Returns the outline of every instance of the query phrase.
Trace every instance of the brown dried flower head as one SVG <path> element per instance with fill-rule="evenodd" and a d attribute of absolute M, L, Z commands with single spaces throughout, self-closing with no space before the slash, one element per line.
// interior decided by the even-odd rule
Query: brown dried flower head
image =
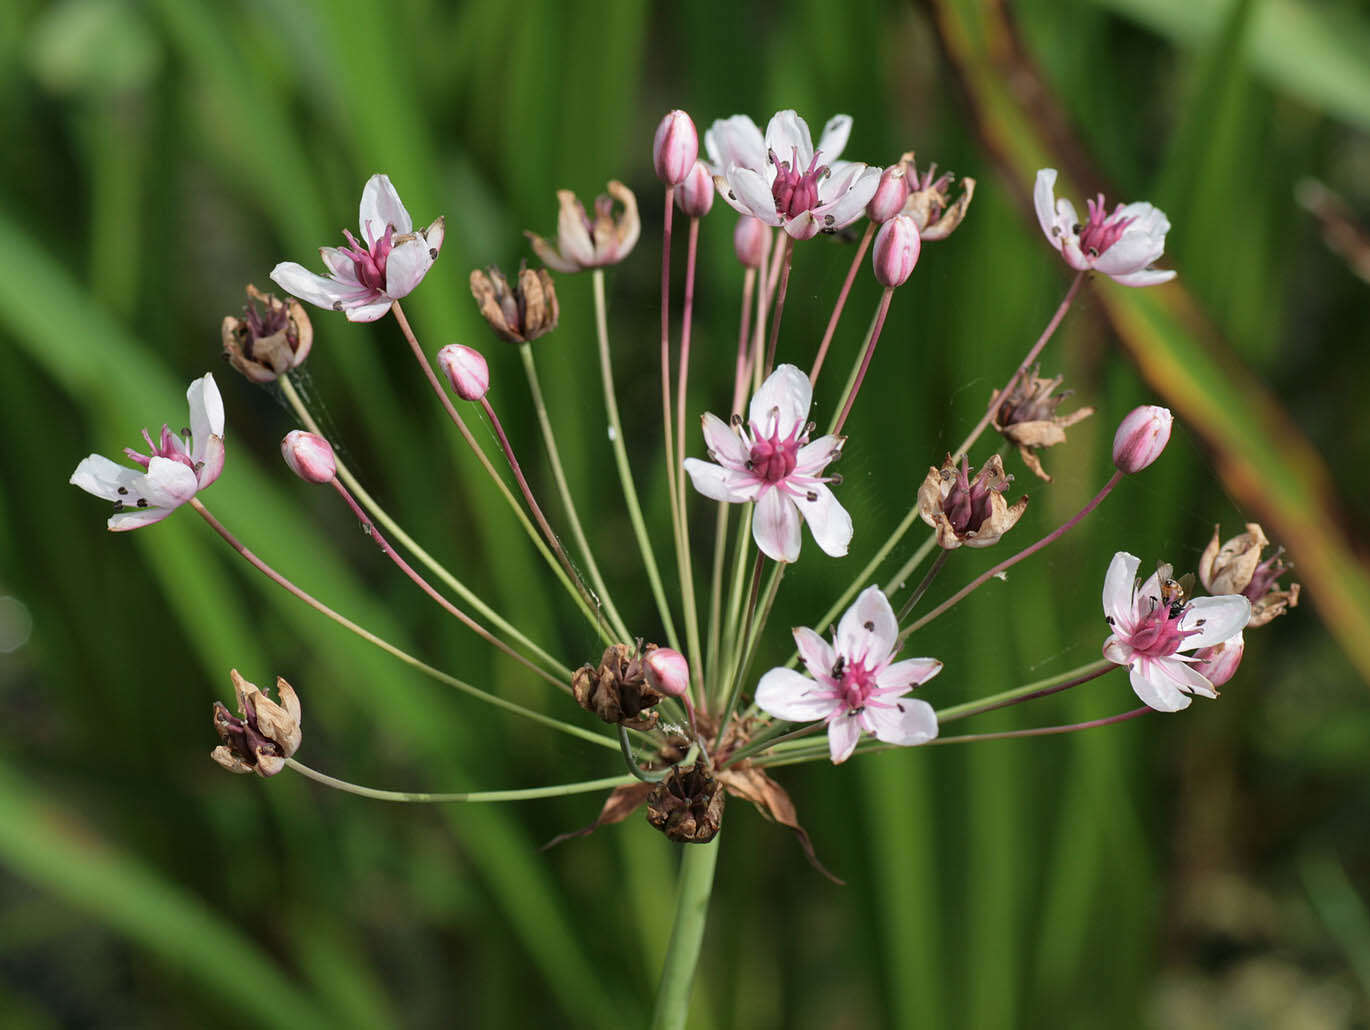
<path fill-rule="evenodd" d="M 271 382 L 305 360 L 312 345 L 312 325 L 302 306 L 293 297 L 282 300 L 271 294 L 263 294 L 250 283 L 246 288 L 248 299 L 241 318 L 226 315 L 221 329 L 224 354 L 231 364 L 251 381 L 259 383 Z"/>
<path fill-rule="evenodd" d="M 956 229 L 964 218 L 974 193 L 975 180 L 969 177 L 961 179 L 961 194 L 955 200 L 951 200 L 951 191 L 955 176 L 951 173 L 936 174 L 937 164 L 930 165 L 926 172 L 919 174 L 913 151 L 903 154 L 900 160 L 905 167 L 910 194 L 902 212 L 910 216 L 918 227 L 921 240 L 943 240 Z"/>
<path fill-rule="evenodd" d="M 1005 474 L 1000 456 L 995 454 L 972 479 L 965 457 L 958 468 L 953 457 L 949 455 L 941 468 L 931 468 L 918 493 L 918 508 L 923 521 L 936 530 L 937 544 L 944 549 L 991 546 L 1018 521 L 1027 506 L 1028 499 L 1025 495 L 1010 507 L 1003 496 L 1013 478 Z"/>
<path fill-rule="evenodd" d="M 707 771 L 702 756 L 691 769 L 673 768 L 663 781 L 655 786 L 647 798 L 647 817 L 652 826 L 660 830 L 671 840 L 683 843 L 709 843 L 719 831 L 726 799 L 726 792 L 722 783 Z"/>
<path fill-rule="evenodd" d="M 1055 410 L 1070 396 L 1071 391 L 1056 392 L 1064 378 L 1060 376 L 1050 379 L 1041 379 L 1035 366 L 1031 373 L 1018 379 L 1011 391 L 1001 398 L 1001 391 L 995 391 L 991 399 L 994 410 L 992 426 L 1018 448 L 1022 461 L 1040 478 L 1050 483 L 1051 477 L 1044 471 L 1035 450 L 1063 443 L 1066 437 L 1065 429 L 1094 414 L 1094 407 L 1084 407 L 1066 415 L 1058 415 Z"/>
<path fill-rule="evenodd" d="M 283 678 L 277 677 L 276 686 L 280 702 L 273 701 L 254 684 L 244 679 L 235 668 L 230 673 L 242 718 L 234 717 L 223 703 L 215 702 L 213 709 L 213 722 L 222 742 L 211 754 L 215 762 L 235 773 L 256 773 L 264 777 L 275 775 L 284 768 L 286 759 L 293 755 L 301 743 L 301 706 L 295 691 Z"/>
<path fill-rule="evenodd" d="M 558 324 L 559 310 L 552 277 L 545 269 L 531 270 L 522 262 L 512 289 L 501 270 L 492 265 L 485 271 L 473 270 L 470 275 L 470 288 L 483 317 L 500 338 L 513 343 L 530 342 L 552 331 Z"/>
<path fill-rule="evenodd" d="M 1252 612 L 1246 628 L 1263 626 L 1299 603 L 1300 585 L 1294 582 L 1284 589 L 1277 580 L 1293 566 L 1283 561 L 1281 548 L 1265 560 L 1261 560 L 1261 552 L 1269 543 L 1258 523 L 1247 523 L 1246 531 L 1220 543 L 1220 527 L 1216 526 L 1213 537 L 1199 561 L 1199 579 L 1211 594 L 1241 594 L 1251 602 Z"/>
<path fill-rule="evenodd" d="M 640 234 L 640 220 L 635 195 L 622 183 L 615 180 L 607 184 L 607 193 L 596 198 L 593 221 L 575 194 L 567 189 L 558 191 L 559 206 L 558 231 L 555 245 L 535 233 L 525 232 L 537 256 L 552 269 L 569 274 L 585 269 L 615 264 L 623 260 L 634 247 Z M 614 214 L 615 202 L 622 208 Z"/>
<path fill-rule="evenodd" d="M 598 667 L 587 664 L 574 672 L 572 679 L 572 691 L 577 703 L 606 722 L 644 730 L 654 726 L 659 715 L 650 709 L 661 701 L 662 697 L 647 681 L 643 661 L 657 646 L 649 644 L 644 648 L 633 648 L 623 644 L 615 644 L 606 649 Z"/>

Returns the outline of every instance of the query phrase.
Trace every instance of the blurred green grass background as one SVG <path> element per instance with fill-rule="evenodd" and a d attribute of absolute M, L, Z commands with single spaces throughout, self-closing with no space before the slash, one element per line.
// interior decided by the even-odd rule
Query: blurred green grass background
<path fill-rule="evenodd" d="M 1113 550 L 1192 567 L 1215 524 L 1286 513 L 1294 560 L 1317 565 L 1327 585 L 1291 616 L 1250 634 L 1244 667 L 1220 701 L 1092 734 L 888 755 L 780 773 L 839 888 L 814 875 L 789 835 L 733 802 L 691 1023 L 696 1027 L 1345 1026 L 1370 1022 L 1369 708 L 1354 662 L 1363 574 L 1337 535 L 1360 541 L 1370 507 L 1360 481 L 1370 455 L 1368 290 L 1293 200 L 1299 180 L 1315 176 L 1370 216 L 1370 21 L 1355 3 L 1036 1 L 1014 5 L 1011 38 L 996 4 L 523 4 L 17 0 L 0 13 L 0 398 L 0 593 L 21 601 L 33 633 L 0 662 L 0 1022 L 7 1026 L 641 1026 L 673 913 L 674 850 L 637 818 L 541 855 L 536 846 L 594 816 L 593 796 L 508 807 L 388 808 L 282 776 L 268 783 L 229 778 L 210 762 L 209 701 L 229 697 L 229 666 L 260 682 L 284 674 L 304 696 L 306 763 L 362 783 L 406 789 L 492 789 L 612 775 L 612 757 L 503 717 L 419 678 L 269 589 L 187 511 L 136 535 L 105 534 L 105 507 L 65 484 L 80 457 L 133 443 L 137 427 L 182 419 L 184 383 L 212 368 L 228 406 L 228 467 L 205 500 L 248 545 L 340 610 L 468 679 L 545 711 L 558 702 L 456 628 L 389 569 L 336 503 L 287 476 L 276 454 L 289 414 L 219 361 L 219 323 L 279 259 L 304 260 L 351 222 L 365 177 L 388 171 L 417 222 L 448 215 L 447 248 L 407 309 L 428 349 L 456 340 L 484 349 L 519 453 L 538 453 L 515 354 L 490 338 L 465 289 L 469 268 L 523 257 L 522 228 L 552 229 L 559 186 L 590 196 L 615 176 L 639 191 L 645 238 L 610 278 L 611 323 L 625 420 L 656 526 L 665 515 L 654 404 L 660 195 L 648 158 L 656 118 L 679 105 L 698 121 L 794 105 L 815 124 L 842 110 L 856 118 L 849 156 L 885 164 L 907 148 L 980 181 L 966 224 L 948 242 L 931 244 L 892 308 L 873 381 L 851 420 L 843 499 L 858 520 L 852 558 L 838 565 L 808 547 L 784 588 L 763 658 L 785 656 L 786 626 L 812 620 L 904 514 L 923 471 L 953 445 L 1053 311 L 1069 280 L 1020 202 L 1035 158 L 1168 210 L 1175 293 L 1086 290 L 1044 362 L 1101 411 L 1044 459 L 1057 482 L 1042 489 L 1010 458 L 1033 504 L 1016 536 L 1024 543 L 1077 509 L 1107 475 L 1112 424 L 1133 404 L 1161 399 L 1186 416 L 1161 464 L 1125 484 L 1082 529 L 919 635 L 917 649 L 947 662 L 924 696 L 948 705 L 1093 659 L 1103 636 L 1098 587 Z M 418 539 L 569 662 L 596 651 L 443 423 L 389 321 L 365 328 L 313 311 L 317 336 L 306 383 L 363 480 Z M 536 346 L 569 472 L 619 606 L 656 629 L 603 435 L 588 278 L 560 278 L 562 329 Z M 691 410 L 718 409 L 731 374 L 740 276 L 730 253 L 731 214 L 718 204 L 703 228 Z M 780 347 L 807 362 L 850 256 L 838 242 L 800 247 Z M 1109 715 L 1132 699 L 1120 676 L 966 725 L 987 731 Z M 835 370 L 851 360 L 878 290 L 863 273 L 834 348 Z M 1269 405 L 1212 376 L 1229 353 L 1274 395 Z M 934 596 L 995 559 L 970 554 L 951 563 Z M 5 604 L 6 632 L 22 636 L 24 612 Z M 1297 473 L 1270 485 L 1249 478 L 1274 467 Z"/>

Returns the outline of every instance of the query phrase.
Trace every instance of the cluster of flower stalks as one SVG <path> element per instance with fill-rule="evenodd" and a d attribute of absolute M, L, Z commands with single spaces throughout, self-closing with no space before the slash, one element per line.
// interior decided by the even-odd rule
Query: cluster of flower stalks
<path fill-rule="evenodd" d="M 911 152 L 886 168 L 845 160 L 852 119 L 834 116 L 815 142 L 804 119 L 786 109 L 762 130 L 744 114 L 714 122 L 702 142 L 685 112 L 668 113 L 655 134 L 652 163 L 666 190 L 660 239 L 660 457 L 669 523 L 648 526 L 618 407 L 604 271 L 639 252 L 640 217 L 634 193 L 615 180 L 590 208 L 562 190 L 555 237 L 527 234 L 541 269 L 471 271 L 472 298 L 496 336 L 519 347 L 528 383 L 494 383 L 479 349 L 455 343 L 430 352 L 413 332 L 401 305 L 440 260 L 445 220 L 417 229 L 387 176 L 373 175 L 362 192 L 357 236 L 345 231 L 346 246 L 321 248 L 324 275 L 284 262 L 270 272 L 285 300 L 248 287 L 248 307 L 222 324 L 222 347 L 235 370 L 280 394 L 302 424 L 281 443 L 286 466 L 304 481 L 333 490 L 388 560 L 445 611 L 557 695 L 564 710 L 553 715 L 530 710 L 399 650 L 270 568 L 210 512 L 200 495 L 225 471 L 225 408 L 212 374 L 191 383 L 189 429 L 148 434 L 126 465 L 93 454 L 80 463 L 70 482 L 114 504 L 110 530 L 149 527 L 184 504 L 280 588 L 405 662 L 478 700 L 607 750 L 603 780 L 462 794 L 400 793 L 360 786 L 301 765 L 301 704 L 292 686 L 278 679 L 275 699 L 233 670 L 238 714 L 215 704 L 216 761 L 230 771 L 272 776 L 288 768 L 332 787 L 386 800 L 476 802 L 608 791 L 593 829 L 644 808 L 648 823 L 679 843 L 706 844 L 718 834 L 729 795 L 751 804 L 810 844 L 773 768 L 895 747 L 1075 731 L 1188 707 L 1194 695 L 1212 698 L 1241 663 L 1244 633 L 1298 603 L 1298 585 L 1280 583 L 1287 567 L 1256 524 L 1226 542 L 1217 530 L 1194 578 L 1162 564 L 1143 576 L 1140 559 L 1120 550 L 1100 576 L 1102 657 L 1079 668 L 966 704 L 935 707 L 939 659 L 920 655 L 917 632 L 983 585 L 1067 534 L 1123 481 L 1160 459 L 1171 433 L 1171 413 L 1154 405 L 1114 414 L 1113 474 L 1083 509 L 1038 541 L 1014 540 L 1025 507 L 1004 457 L 1049 483 L 1042 457 L 1095 409 L 1065 410 L 1061 378 L 1040 375 L 1042 353 L 1091 273 L 1137 288 L 1164 285 L 1176 272 L 1155 269 L 1170 224 L 1151 204 L 1088 201 L 1085 214 L 1054 194 L 1056 172 L 1039 172 L 1034 197 L 1044 237 L 1074 273 L 1058 310 L 952 453 L 930 455 L 926 478 L 906 485 L 916 502 L 863 568 L 846 568 L 809 626 L 779 631 L 768 620 L 788 569 L 812 546 L 839 560 L 863 528 L 846 507 L 834 465 L 844 452 L 890 445 L 843 435 L 850 412 L 867 387 L 888 310 L 917 267 L 924 242 L 946 240 L 969 213 L 975 181 L 918 167 Z M 601 639 L 594 655 L 564 655 L 553 641 L 536 641 L 443 568 L 380 507 L 334 453 L 291 381 L 316 341 L 301 300 L 352 322 L 394 317 L 431 389 L 545 562 L 548 582 Z M 573 315 L 596 338 L 611 452 L 654 609 L 622 611 L 602 576 L 558 453 L 556 425 L 540 390 L 536 341 L 557 330 L 560 314 L 552 275 L 592 274 L 594 310 Z M 733 233 L 741 293 L 736 353 L 701 355 L 734 370 L 732 390 L 703 413 L 687 409 L 697 241 L 719 198 L 710 229 Z M 1090 723 L 948 738 L 947 723 L 1073 687 L 1123 666 L 1140 705 Z M 822 335 L 783 326 L 791 272 L 802 276 L 811 239 L 841 232 L 856 243 L 844 282 L 804 286 L 834 296 Z M 873 273 L 883 291 L 827 426 L 810 421 L 811 398 L 822 377 L 855 277 Z M 955 549 L 998 547 L 1004 558 L 930 607 L 919 608 Z M 537 418 L 543 454 L 516 456 L 502 420 Z M 554 491 L 538 497 L 528 466 L 549 471 Z M 669 594 L 662 566 L 672 567 L 679 594 Z M 682 310 L 670 310 L 683 265 Z M 711 523 L 708 549 L 693 544 Z M 913 588 L 886 593 L 876 580 Z"/>

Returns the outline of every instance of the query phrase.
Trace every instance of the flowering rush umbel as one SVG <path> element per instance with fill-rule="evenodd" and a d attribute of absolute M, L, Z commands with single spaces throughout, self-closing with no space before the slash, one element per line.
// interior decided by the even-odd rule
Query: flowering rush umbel
<path fill-rule="evenodd" d="M 1058 417 L 1060 377 L 1039 376 L 1044 349 L 1085 279 L 1078 274 L 1045 330 L 1015 369 L 1003 369 L 978 423 L 951 453 L 956 426 L 918 440 L 893 416 L 878 435 L 843 430 L 856 402 L 884 389 L 880 402 L 899 415 L 904 386 L 877 372 L 876 343 L 905 283 L 922 274 L 921 242 L 947 239 L 967 214 L 975 180 L 918 171 L 909 152 L 894 172 L 842 159 L 854 130 L 849 115 L 830 118 L 815 146 L 803 118 L 782 109 L 762 133 L 746 115 L 716 120 L 704 137 L 710 168 L 698 163 L 694 118 L 675 110 L 589 213 L 571 191 L 560 191 L 556 242 L 529 233 L 532 252 L 547 268 L 522 268 L 512 282 L 492 267 L 470 274 L 471 293 L 497 347 L 517 348 L 528 395 L 483 356 L 480 339 L 420 341 L 401 305 L 439 256 L 444 219 L 418 232 L 386 175 L 374 175 L 363 188 L 358 235 L 322 252 L 327 277 L 282 262 L 271 277 L 295 296 L 357 322 L 392 315 L 436 401 L 495 486 L 501 514 L 520 530 L 543 578 L 521 580 L 511 594 L 540 591 L 581 627 L 561 641 L 534 640 L 513 611 L 500 611 L 405 533 L 337 456 L 295 384 L 304 358 L 329 360 L 329 316 L 312 329 L 297 303 L 264 300 L 268 309 L 224 322 L 223 344 L 244 388 L 257 384 L 284 400 L 300 425 L 281 425 L 285 466 L 342 504 L 386 560 L 467 633 L 498 651 L 502 674 L 546 686 L 553 701 L 534 710 L 401 650 L 303 590 L 232 534 L 198 496 L 224 469 L 224 406 L 212 375 L 190 384 L 190 429 L 145 436 L 147 452 L 127 451 L 132 468 L 92 454 L 78 465 L 72 483 L 116 505 L 110 529 L 146 527 L 186 503 L 240 556 L 298 600 L 463 695 L 462 703 L 485 703 L 596 750 L 608 777 L 496 791 L 498 799 L 556 797 L 609 790 L 589 831 L 632 815 L 686 849 L 672 946 L 658 993 L 658 1024 L 682 1025 L 723 821 L 755 810 L 792 834 L 818 869 L 815 849 L 776 770 L 800 762 L 842 763 L 870 749 L 973 742 L 987 734 L 943 734 L 948 723 L 1035 700 L 1125 667 L 1143 706 L 1087 723 L 1000 729 L 992 737 L 1078 732 L 1185 705 L 1239 670 L 1247 631 L 1298 602 L 1279 551 L 1262 561 L 1260 527 L 1205 552 L 1199 575 L 1215 596 L 1196 597 L 1165 568 L 1137 586 L 1138 559 L 1120 550 L 1109 569 L 1103 599 L 1112 632 L 1098 660 L 983 697 L 979 678 L 934 657 L 898 657 L 931 649 L 913 637 L 972 593 L 1059 541 L 1108 497 L 1164 457 L 1172 416 L 1159 406 L 1104 415 L 1118 429 L 1107 481 L 1077 514 L 1015 551 L 1027 497 L 1008 498 L 1013 477 L 984 433 L 991 425 L 1022 449 L 1026 465 L 1042 475 L 1031 449 L 1053 445 L 1058 467 L 1071 461 L 1064 430 L 1090 409 Z M 615 367 L 606 274 L 639 252 L 639 205 L 628 180 L 662 189 L 660 256 L 660 395 L 624 410 L 635 421 L 646 406 L 660 425 L 623 424 L 619 383 L 641 392 L 642 374 Z M 214 708 L 220 765 L 265 776 L 294 771 L 328 788 L 404 802 L 492 800 L 492 795 L 394 792 L 358 785 L 304 765 L 299 696 L 281 680 L 276 703 L 234 671 L 240 713 Z M 1095 269 L 1131 286 L 1164 281 L 1175 273 L 1154 271 L 1169 223 L 1147 203 L 1107 210 L 1094 200 L 1084 221 L 1053 195 L 1054 171 L 1039 174 L 1036 203 L 1046 236 L 1074 269 Z M 543 390 L 538 355 L 550 345 L 599 372 L 613 476 L 573 477 L 560 457 L 559 407 Z M 791 243 L 869 218 L 865 226 L 842 283 L 803 282 L 803 290 L 834 300 L 822 339 L 781 323 L 789 279 L 809 275 Z M 696 277 L 703 233 L 732 234 L 742 314 L 736 350 L 718 351 L 719 332 L 692 334 Z M 829 467 L 850 448 L 862 476 L 899 477 L 910 508 L 901 521 L 871 510 Z M 591 272 L 593 309 L 561 312 L 551 274 Z M 710 368 L 732 371 L 731 390 L 705 399 L 689 377 L 693 345 Z M 520 456 L 504 424 L 507 415 L 538 428 L 541 446 Z M 628 561 L 630 581 L 649 584 L 652 602 L 631 605 L 611 575 Z M 842 320 L 848 296 L 874 302 L 868 331 Z M 686 229 L 683 289 L 671 232 L 677 206 Z M 823 370 L 830 343 L 853 362 L 846 377 Z M 1075 478 L 1088 475 L 1105 440 L 1075 456 Z M 804 626 L 786 634 L 771 616 L 791 604 Z M 644 479 L 642 442 L 657 431 L 663 444 Z M 803 557 L 807 577 L 782 600 L 788 570 Z M 1013 591 L 1030 573 L 1026 567 L 993 589 Z M 732 209 L 711 204 L 708 174 Z M 689 417 L 712 410 L 702 416 L 702 440 L 686 429 Z M 608 536 L 607 525 L 631 526 L 632 539 Z M 514 566 L 491 554 L 492 577 Z M 984 628 L 967 624 L 958 635 L 981 640 Z M 818 546 L 801 555 L 804 524 Z M 864 567 L 847 557 L 855 537 Z M 326 689 L 314 704 L 340 704 Z M 996 564 L 977 572 L 991 547 Z"/>

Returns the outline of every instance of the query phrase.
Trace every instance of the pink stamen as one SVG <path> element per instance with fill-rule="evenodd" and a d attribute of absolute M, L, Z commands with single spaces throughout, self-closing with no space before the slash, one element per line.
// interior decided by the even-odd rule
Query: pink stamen
<path fill-rule="evenodd" d="M 386 284 L 386 264 L 388 255 L 393 248 L 394 226 L 387 225 L 385 232 L 379 239 L 372 242 L 369 247 L 365 247 L 347 230 L 342 230 L 349 244 L 343 251 L 352 259 L 358 281 L 368 289 L 384 291 Z M 366 236 L 371 237 L 369 221 L 365 229 Z"/>
<path fill-rule="evenodd" d="M 1103 194 L 1098 194 L 1096 199 L 1087 200 L 1088 219 L 1085 225 L 1078 230 L 1080 248 L 1094 258 L 1100 256 L 1117 242 L 1136 218 L 1122 218 L 1123 205 L 1119 204 L 1111 215 L 1105 216 L 1105 202 Z"/>
<path fill-rule="evenodd" d="M 777 168 L 776 177 L 772 184 L 772 193 L 777 212 L 783 218 L 791 218 L 810 210 L 818 205 L 818 182 L 830 172 L 828 166 L 818 164 L 820 152 L 815 152 L 808 168 L 802 174 L 798 170 L 798 159 L 797 148 L 792 148 L 792 160 L 784 162 L 778 160 L 774 152 L 770 151 L 770 160 Z"/>
<path fill-rule="evenodd" d="M 1155 601 L 1151 612 L 1138 621 L 1130 634 L 1123 638 L 1124 642 L 1140 655 L 1156 658 L 1173 656 L 1182 646 L 1185 638 L 1201 631 L 1197 629 L 1180 629 L 1180 624 L 1189 606 L 1173 607 Z"/>

